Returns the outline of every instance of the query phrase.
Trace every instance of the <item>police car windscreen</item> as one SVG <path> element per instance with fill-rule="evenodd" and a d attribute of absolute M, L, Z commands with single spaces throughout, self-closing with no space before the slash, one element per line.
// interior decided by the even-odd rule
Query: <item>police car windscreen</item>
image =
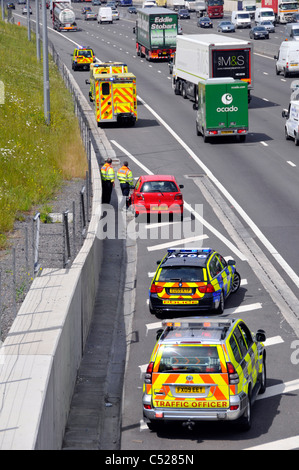
<path fill-rule="evenodd" d="M 164 348 L 160 362 L 158 371 L 161 372 L 204 373 L 221 373 L 221 365 L 217 348 L 216 346 L 170 346 Z"/>
<path fill-rule="evenodd" d="M 240 50 L 213 50 L 213 78 L 226 77 L 231 77 L 237 79 L 250 79 L 250 49 Z"/>
<path fill-rule="evenodd" d="M 202 267 L 193 266 L 176 266 L 172 267 L 163 267 L 159 277 L 159 282 L 166 282 L 171 281 L 176 282 L 204 282 L 204 276 Z"/>

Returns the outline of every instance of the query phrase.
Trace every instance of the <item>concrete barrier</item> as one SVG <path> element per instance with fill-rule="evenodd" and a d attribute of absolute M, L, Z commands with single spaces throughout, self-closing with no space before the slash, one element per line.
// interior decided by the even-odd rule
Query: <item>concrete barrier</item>
<path fill-rule="evenodd" d="M 53 450 L 61 448 L 62 441 L 77 374 L 91 320 L 98 283 L 102 257 L 102 241 L 96 236 L 101 212 L 101 179 L 96 155 L 93 146 L 91 152 L 91 162 L 93 193 L 91 217 L 85 242 L 70 269 L 43 270 L 41 275 L 33 281 L 32 285 L 0 350 L 0 450 Z M 73 79 L 73 87 L 80 100 L 103 160 L 115 153 L 101 130 L 97 128 L 92 110 Z"/>

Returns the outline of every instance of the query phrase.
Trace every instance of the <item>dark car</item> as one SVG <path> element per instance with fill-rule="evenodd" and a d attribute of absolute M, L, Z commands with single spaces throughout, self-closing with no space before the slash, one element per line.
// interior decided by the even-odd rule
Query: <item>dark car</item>
<path fill-rule="evenodd" d="M 15 9 L 15 4 L 13 2 L 9 2 L 8 4 L 7 2 L 7 9 Z"/>
<path fill-rule="evenodd" d="M 235 32 L 235 25 L 230 21 L 222 21 L 218 24 L 217 28 L 217 32 L 224 32 L 222 33 L 229 32 Z"/>
<path fill-rule="evenodd" d="M 83 7 L 81 11 L 82 14 L 87 14 L 85 13 L 89 11 L 90 13 L 92 11 L 90 7 Z"/>
<path fill-rule="evenodd" d="M 127 11 L 131 14 L 137 14 L 137 10 L 136 7 L 132 6 L 129 6 Z"/>
<path fill-rule="evenodd" d="M 250 30 L 249 37 L 252 39 L 269 39 L 269 33 L 265 27 L 263 26 L 255 26 Z"/>
<path fill-rule="evenodd" d="M 180 9 L 178 12 L 178 17 L 181 19 L 190 19 L 190 14 L 188 10 L 186 9 Z"/>
<path fill-rule="evenodd" d="M 299 23 L 299 13 L 294 13 L 293 16 L 292 22 L 297 23 Z"/>
<path fill-rule="evenodd" d="M 203 17 L 201 18 L 199 18 L 197 22 L 197 26 L 203 28 L 213 28 L 213 24 L 209 17 Z"/>
<path fill-rule="evenodd" d="M 231 293 L 235 293 L 239 288 L 241 279 L 239 274 L 236 270 L 236 265 L 233 259 L 227 260 L 216 251 L 210 248 L 203 248 L 201 249 L 168 249 L 166 256 L 161 261 L 157 261 L 158 267 L 151 284 L 149 292 L 149 308 L 151 313 L 156 315 L 167 314 L 170 312 L 193 312 L 197 314 L 201 311 L 214 310 L 219 314 L 223 313 L 225 300 Z"/>

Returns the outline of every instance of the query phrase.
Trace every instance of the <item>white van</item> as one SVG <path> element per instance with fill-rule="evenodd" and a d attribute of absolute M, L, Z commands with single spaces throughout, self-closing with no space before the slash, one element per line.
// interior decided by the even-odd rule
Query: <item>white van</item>
<path fill-rule="evenodd" d="M 285 27 L 285 34 L 286 38 L 290 38 L 294 40 L 299 40 L 299 23 L 288 23 Z"/>
<path fill-rule="evenodd" d="M 98 24 L 102 24 L 104 22 L 113 23 L 112 10 L 112 8 L 110 7 L 100 7 L 98 12 L 97 19 Z"/>
<path fill-rule="evenodd" d="M 285 137 L 287 140 L 290 138 L 294 139 L 295 145 L 298 146 L 299 144 L 299 101 L 291 101 L 288 110 L 286 109 L 282 111 L 282 117 L 286 117 L 285 130 Z"/>
<path fill-rule="evenodd" d="M 268 20 L 275 24 L 276 21 L 274 12 L 272 8 L 257 8 L 255 12 L 255 24 L 258 25 L 261 21 Z"/>
<path fill-rule="evenodd" d="M 274 56 L 274 59 L 276 59 L 276 72 L 277 76 L 282 71 L 285 77 L 286 77 L 293 73 L 299 73 L 299 41 L 288 41 L 286 40 L 281 43 L 279 51 L 278 56 Z"/>
<path fill-rule="evenodd" d="M 235 25 L 235 28 L 251 28 L 251 20 L 250 15 L 248 12 L 242 11 L 233 11 L 232 14 L 231 18 L 231 22 Z"/>

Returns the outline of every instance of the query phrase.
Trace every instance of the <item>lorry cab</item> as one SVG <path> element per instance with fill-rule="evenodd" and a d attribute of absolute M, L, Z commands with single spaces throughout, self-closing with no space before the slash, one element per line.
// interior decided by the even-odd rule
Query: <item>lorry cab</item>
<path fill-rule="evenodd" d="M 285 136 L 286 140 L 289 140 L 290 138 L 294 139 L 295 145 L 298 146 L 299 144 L 299 101 L 290 101 L 289 105 L 288 110 L 286 109 L 282 111 L 282 117 L 286 117 L 285 128 Z"/>
<path fill-rule="evenodd" d="M 272 22 L 274 24 L 276 23 L 276 19 L 275 17 L 274 10 L 271 8 L 257 8 L 255 12 L 255 24 L 258 25 L 261 21 L 268 20 Z"/>
<path fill-rule="evenodd" d="M 231 22 L 235 25 L 236 28 L 251 28 L 251 20 L 249 12 L 243 11 L 233 11 L 232 14 L 231 18 Z"/>
<path fill-rule="evenodd" d="M 279 51 L 278 56 L 275 55 L 274 58 L 276 61 L 275 68 L 276 66 L 276 73 L 277 75 L 282 72 L 284 75 L 286 77 L 293 73 L 299 73 L 299 41 L 288 41 L 286 40 L 281 43 Z"/>

